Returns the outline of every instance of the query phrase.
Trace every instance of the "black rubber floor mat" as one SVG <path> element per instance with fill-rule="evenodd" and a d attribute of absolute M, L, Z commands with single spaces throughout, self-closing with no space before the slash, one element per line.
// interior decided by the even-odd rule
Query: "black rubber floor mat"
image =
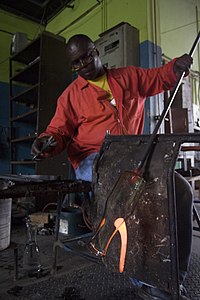
<path fill-rule="evenodd" d="M 195 253 L 193 253 L 191 259 L 188 276 L 187 276 L 185 280 L 185 284 L 184 284 L 187 290 L 188 294 L 192 300 L 200 300 L 200 255 L 198 255 Z"/>
<path fill-rule="evenodd" d="M 105 267 L 94 264 L 90 264 L 90 265 L 71 271 L 67 274 L 60 276 L 56 276 L 24 287 L 20 286 L 20 283 L 8 291 L 6 298 L 0 298 L 1 299 L 12 300 L 16 299 L 17 300 L 55 300 L 57 299 L 68 300 L 137 300 L 141 299 L 137 295 L 137 288 L 133 286 L 128 278 L 121 274 L 112 272 L 106 269 Z M 193 252 L 191 259 L 189 273 L 185 281 L 185 286 L 191 300 L 200 300 L 200 256 L 194 253 Z"/>
<path fill-rule="evenodd" d="M 25 300 L 29 299 L 34 300 L 54 300 L 58 299 L 69 300 L 92 300 L 96 299 L 101 300 L 130 300 L 134 299 L 137 300 L 141 299 L 135 294 L 137 289 L 133 286 L 128 278 L 120 274 L 111 272 L 107 270 L 103 267 L 97 265 L 93 265 L 77 271 L 77 270 L 70 273 L 66 275 L 50 278 L 42 282 L 24 287 L 21 289 L 19 288 L 14 290 L 12 296 L 16 296 L 16 299 Z M 12 290 L 9 291 L 9 297 L 12 293 Z"/>

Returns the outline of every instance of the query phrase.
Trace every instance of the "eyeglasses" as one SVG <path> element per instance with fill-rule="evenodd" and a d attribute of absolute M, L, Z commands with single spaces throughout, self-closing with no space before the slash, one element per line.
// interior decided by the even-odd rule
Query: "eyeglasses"
<path fill-rule="evenodd" d="M 95 56 L 96 49 L 95 47 L 89 52 L 90 53 L 86 55 L 81 57 L 81 58 L 74 61 L 73 60 L 72 67 L 72 71 L 78 71 L 92 62 Z"/>

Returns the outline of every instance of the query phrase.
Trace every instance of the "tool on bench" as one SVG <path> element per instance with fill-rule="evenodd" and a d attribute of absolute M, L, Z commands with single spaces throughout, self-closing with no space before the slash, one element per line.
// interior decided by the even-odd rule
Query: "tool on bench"
<path fill-rule="evenodd" d="M 107 199 L 103 217 L 96 231 L 89 244 L 89 246 L 92 252 L 99 256 L 105 257 L 110 243 L 117 232 L 119 232 L 121 240 L 121 245 L 119 267 L 119 272 L 123 272 L 124 268 L 127 244 L 127 236 L 126 219 L 132 215 L 138 203 L 141 194 L 145 187 L 146 182 L 145 177 L 145 171 L 149 157 L 155 145 L 158 131 L 162 122 L 165 118 L 170 108 L 185 75 L 185 70 L 180 76 L 177 82 L 167 105 L 163 111 L 147 144 L 142 155 L 142 159 L 138 162 L 137 167 L 130 171 L 126 171 L 121 173 L 115 183 Z M 190 56 L 192 57 L 200 40 L 200 32 L 199 32 L 189 53 Z M 111 228 L 113 228 L 113 232 L 111 234 Z"/>

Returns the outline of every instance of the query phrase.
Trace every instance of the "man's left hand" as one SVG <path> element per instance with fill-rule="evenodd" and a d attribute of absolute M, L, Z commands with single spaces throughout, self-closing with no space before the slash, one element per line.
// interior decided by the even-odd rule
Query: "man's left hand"
<path fill-rule="evenodd" d="M 183 73 L 185 71 L 187 73 L 188 73 L 191 66 L 193 62 L 193 58 L 189 55 L 187 54 L 182 55 L 181 57 L 177 58 L 177 59 L 174 64 L 174 70 L 175 74 L 179 75 Z"/>

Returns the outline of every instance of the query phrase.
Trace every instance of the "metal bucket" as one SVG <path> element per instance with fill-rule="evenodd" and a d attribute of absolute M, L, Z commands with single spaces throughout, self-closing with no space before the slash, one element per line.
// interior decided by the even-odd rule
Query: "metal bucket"
<path fill-rule="evenodd" d="M 75 236 L 88 232 L 88 230 L 83 220 L 82 215 L 82 214 L 79 208 L 71 207 L 69 207 L 65 210 L 67 211 L 61 211 L 60 220 L 60 225 L 59 232 L 66 235 Z"/>
<path fill-rule="evenodd" d="M 12 199 L 10 198 L 6 199 L 0 199 L 0 251 L 5 249 L 10 245 L 10 241 L 11 223 L 11 215 Z"/>

